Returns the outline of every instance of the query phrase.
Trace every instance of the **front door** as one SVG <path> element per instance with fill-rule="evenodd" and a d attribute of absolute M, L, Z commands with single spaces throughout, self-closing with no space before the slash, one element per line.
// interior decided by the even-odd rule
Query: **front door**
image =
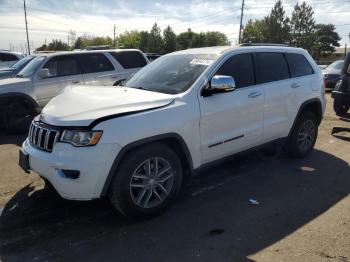
<path fill-rule="evenodd" d="M 202 157 L 202 164 L 251 148 L 259 144 L 262 138 L 263 126 L 264 92 L 263 87 L 255 85 L 254 68 L 252 55 L 248 53 L 231 56 L 221 67 L 215 75 L 228 75 L 234 78 L 236 85 L 236 89 L 231 92 L 223 93 L 205 97 L 200 97 L 201 116 L 200 125 Z"/>
<path fill-rule="evenodd" d="M 51 99 L 63 91 L 65 87 L 69 85 L 73 85 L 84 84 L 82 75 L 76 59 L 74 55 L 64 55 L 60 56 L 56 56 L 47 61 L 43 68 L 49 69 L 50 74 L 48 78 L 41 79 L 37 76 L 35 77 L 34 84 L 34 88 L 36 96 L 40 106 L 45 105 Z"/>

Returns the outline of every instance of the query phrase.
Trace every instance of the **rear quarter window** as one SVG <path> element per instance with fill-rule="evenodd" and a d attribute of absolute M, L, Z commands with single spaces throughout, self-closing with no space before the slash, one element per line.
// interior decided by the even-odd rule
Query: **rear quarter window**
<path fill-rule="evenodd" d="M 7 54 L 4 53 L 0 54 L 0 61 L 5 62 L 11 61 L 15 61 L 19 60 L 18 57 L 12 54 Z"/>
<path fill-rule="evenodd" d="M 98 72 L 111 71 L 115 69 L 110 61 L 104 54 L 100 53 L 89 53 L 87 54 L 81 54 L 77 55 L 78 60 L 82 68 L 84 73 L 94 73 Z"/>
<path fill-rule="evenodd" d="M 308 61 L 303 55 L 299 54 L 287 53 L 286 56 L 290 69 L 291 77 L 299 77 L 309 75 L 314 73 L 314 71 L 312 67 Z"/>
<path fill-rule="evenodd" d="M 147 62 L 144 57 L 140 52 L 134 51 L 126 51 L 122 52 L 110 52 L 110 53 L 125 69 L 138 68 L 147 65 Z"/>

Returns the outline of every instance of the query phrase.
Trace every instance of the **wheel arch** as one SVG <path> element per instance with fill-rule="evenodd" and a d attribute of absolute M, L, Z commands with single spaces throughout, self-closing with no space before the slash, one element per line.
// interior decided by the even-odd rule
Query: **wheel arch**
<path fill-rule="evenodd" d="M 26 104 L 33 108 L 36 112 L 38 112 L 39 106 L 37 102 L 30 96 L 26 94 L 22 93 L 14 92 L 10 92 L 12 93 L 1 94 L 0 97 L 0 101 L 4 101 L 11 100 L 17 98 L 18 98 Z"/>
<path fill-rule="evenodd" d="M 318 123 L 319 124 L 321 123 L 323 115 L 322 112 L 322 104 L 319 98 L 313 98 L 302 103 L 295 118 L 291 129 L 290 130 L 289 135 L 290 135 L 296 124 L 298 120 L 304 112 L 309 111 L 310 111 L 316 115 Z"/>
<path fill-rule="evenodd" d="M 188 176 L 192 173 L 193 169 L 193 163 L 191 155 L 189 150 L 183 138 L 179 134 L 175 133 L 165 133 L 167 134 L 158 135 L 146 138 L 132 142 L 123 147 L 115 159 L 109 172 L 105 182 L 101 193 L 101 197 L 107 195 L 110 185 L 115 174 L 118 169 L 119 165 L 129 152 L 138 148 L 145 145 L 157 142 L 158 143 L 162 143 L 168 146 L 177 153 L 183 165 L 184 169 L 184 174 Z"/>

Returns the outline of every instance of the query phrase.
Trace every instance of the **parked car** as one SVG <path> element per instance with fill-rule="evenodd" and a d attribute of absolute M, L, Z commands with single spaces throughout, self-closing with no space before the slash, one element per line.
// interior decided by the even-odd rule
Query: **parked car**
<path fill-rule="evenodd" d="M 15 77 L 30 61 L 36 56 L 27 56 L 18 61 L 18 62 L 7 68 L 4 68 L 0 69 L 0 79 Z"/>
<path fill-rule="evenodd" d="M 341 72 L 344 62 L 344 60 L 337 60 L 326 67 L 323 71 L 325 86 L 328 89 L 334 89 L 334 88 L 336 84 L 339 80 L 340 78 Z"/>
<path fill-rule="evenodd" d="M 24 55 L 18 52 L 9 51 L 5 50 L 0 50 L 0 68 L 6 68 L 11 66 L 24 57 Z"/>
<path fill-rule="evenodd" d="M 325 69 L 328 65 L 318 65 L 321 70 Z"/>
<path fill-rule="evenodd" d="M 138 50 L 126 49 L 124 50 L 88 51 L 72 52 L 58 52 L 38 55 L 30 62 L 17 74 L 15 78 L 4 79 L 0 80 L 0 129 L 8 129 L 15 130 L 17 121 L 25 116 L 30 115 L 34 116 L 54 97 L 60 93 L 68 85 L 91 85 L 110 86 L 117 85 L 128 78 L 142 67 L 150 63 L 143 53 Z"/>
<path fill-rule="evenodd" d="M 162 56 L 139 71 L 127 82 L 125 87 L 84 87 L 68 88 L 49 103 L 32 123 L 28 136 L 20 152 L 20 165 L 26 172 L 33 171 L 49 181 L 63 198 L 77 200 L 90 200 L 108 195 L 113 205 L 124 215 L 130 217 L 149 217 L 159 214 L 173 203 L 180 190 L 183 178 L 221 159 L 270 144 L 282 144 L 288 155 L 299 158 L 308 155 L 314 146 L 326 104 L 322 73 L 309 54 L 303 49 L 280 46 L 252 46 L 245 46 L 190 49 Z"/>
<path fill-rule="evenodd" d="M 160 56 L 161 58 L 161 55 L 154 53 L 147 53 L 145 54 L 149 61 L 151 62 L 159 58 Z"/>
<path fill-rule="evenodd" d="M 348 53 L 342 67 L 340 79 L 337 83 L 333 91 L 332 92 L 332 97 L 334 100 L 334 110 L 337 115 L 341 116 L 345 114 L 349 111 L 350 105 L 350 53 Z"/>

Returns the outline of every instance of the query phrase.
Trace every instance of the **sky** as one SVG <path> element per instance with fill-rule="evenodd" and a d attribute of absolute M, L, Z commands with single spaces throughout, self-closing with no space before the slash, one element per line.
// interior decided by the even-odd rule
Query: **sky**
<path fill-rule="evenodd" d="M 29 35 L 31 49 L 41 46 L 45 41 L 49 42 L 54 38 L 68 42 L 68 31 L 74 30 L 77 36 L 87 35 L 96 36 L 109 36 L 113 38 L 113 28 L 115 23 L 117 35 L 127 30 L 149 30 L 155 22 L 163 29 L 169 24 L 177 34 L 190 28 L 194 32 L 209 31 L 220 31 L 226 34 L 233 45 L 237 42 L 242 0 L 236 0 L 134 0 L 58 0 L 26 0 Z M 25 51 L 26 38 L 23 5 L 23 0 L 0 0 L 0 49 L 13 49 L 17 51 Z M 341 44 L 349 43 L 350 21 L 350 0 L 306 0 L 313 8 L 315 13 L 314 17 L 317 23 L 331 23 L 336 25 L 336 30 L 342 38 Z M 243 24 L 249 20 L 261 18 L 269 13 L 276 0 L 245 0 Z M 291 14 L 294 4 L 303 2 L 296 0 L 282 0 L 287 15 Z"/>

